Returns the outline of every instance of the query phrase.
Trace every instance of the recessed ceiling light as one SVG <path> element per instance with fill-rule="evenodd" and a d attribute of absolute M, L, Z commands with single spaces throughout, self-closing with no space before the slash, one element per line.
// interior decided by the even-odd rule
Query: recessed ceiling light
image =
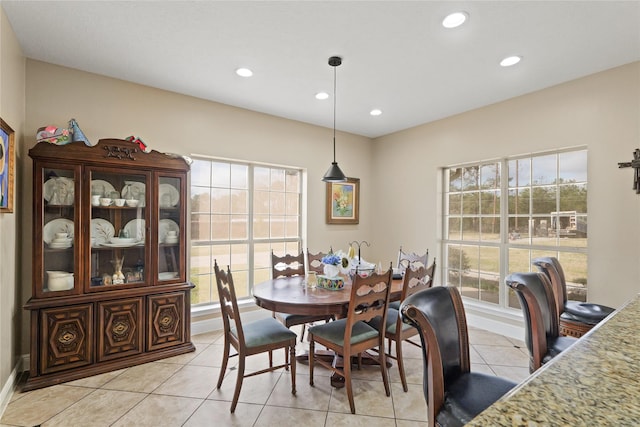
<path fill-rule="evenodd" d="M 319 100 L 325 100 L 329 98 L 329 94 L 325 92 L 318 92 L 320 93 L 316 93 L 315 98 Z"/>
<path fill-rule="evenodd" d="M 254 74 L 253 73 L 250 69 L 246 68 L 239 68 L 236 70 L 236 74 L 242 77 L 250 77 Z"/>
<path fill-rule="evenodd" d="M 512 66 L 520 62 L 522 58 L 523 57 L 517 56 L 510 56 L 501 60 L 500 65 L 503 67 L 507 67 Z"/>
<path fill-rule="evenodd" d="M 469 15 L 465 12 L 456 12 L 450 14 L 446 16 L 442 22 L 442 25 L 446 28 L 455 28 L 463 24 L 467 19 Z"/>
<path fill-rule="evenodd" d="M 379 109 L 374 109 L 370 111 L 370 115 L 373 116 L 378 116 L 382 114 L 382 111 Z"/>

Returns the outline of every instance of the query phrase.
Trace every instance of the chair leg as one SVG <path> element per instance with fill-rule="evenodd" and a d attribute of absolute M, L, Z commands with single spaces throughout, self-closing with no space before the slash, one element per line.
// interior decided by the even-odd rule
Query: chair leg
<path fill-rule="evenodd" d="M 245 358 L 242 354 L 239 358 L 237 378 L 236 385 L 233 398 L 230 412 L 233 414 L 236 408 L 240 393 L 244 377 L 245 363 Z"/>
<path fill-rule="evenodd" d="M 353 391 L 351 377 L 351 370 L 350 355 L 347 351 L 343 356 L 344 361 L 343 368 L 343 372 L 344 376 L 347 395 L 349 401 L 351 413 L 355 415 L 355 407 L 353 395 Z"/>
<path fill-rule="evenodd" d="M 380 351 L 382 352 L 379 352 L 379 362 L 383 380 L 384 385 L 386 394 L 386 396 L 390 396 L 390 387 L 387 369 L 386 366 L 386 354 L 384 351 Z M 380 345 L 384 346 L 384 340 L 382 340 Z"/>
<path fill-rule="evenodd" d="M 285 370 L 289 370 L 289 352 L 287 347 L 284 348 L 285 356 Z"/>
<path fill-rule="evenodd" d="M 315 347 L 315 343 L 312 336 L 310 336 L 309 350 L 308 357 L 309 368 L 310 382 L 309 381 L 310 386 L 314 386 L 314 361 Z"/>
<path fill-rule="evenodd" d="M 408 388 L 405 374 L 403 358 L 402 349 L 402 345 L 403 341 L 399 339 L 396 342 L 396 359 L 401 380 L 404 392 L 408 392 Z"/>
<path fill-rule="evenodd" d="M 273 355 L 271 350 L 269 350 L 268 355 L 269 363 L 269 367 L 273 367 Z"/>
<path fill-rule="evenodd" d="M 230 344 L 227 338 L 228 337 L 225 337 L 224 348 L 223 352 L 222 365 L 220 369 L 219 379 L 218 380 L 216 388 L 220 390 L 226 371 L 227 363 L 228 361 L 230 348 Z"/>
<path fill-rule="evenodd" d="M 300 340 L 301 344 L 302 343 L 304 339 L 305 330 L 306 326 L 306 324 L 302 324 L 302 330 Z"/>
<path fill-rule="evenodd" d="M 295 340 L 289 348 L 290 357 L 289 360 L 291 361 L 290 366 L 291 377 L 292 387 L 292 394 L 296 395 L 296 367 L 295 346 Z"/>

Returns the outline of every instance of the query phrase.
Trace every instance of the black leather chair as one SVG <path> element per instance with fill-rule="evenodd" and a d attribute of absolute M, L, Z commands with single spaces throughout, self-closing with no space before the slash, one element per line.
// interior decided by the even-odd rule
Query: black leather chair
<path fill-rule="evenodd" d="M 434 287 L 413 294 L 402 302 L 400 310 L 403 321 L 417 327 L 422 343 L 424 365 L 423 376 L 423 388 L 428 410 L 428 422 L 430 427 L 437 426 L 447 427 L 464 425 L 514 387 L 515 383 L 499 377 L 470 371 L 469 345 L 466 318 L 461 298 L 457 289 L 453 287 Z"/>
<path fill-rule="evenodd" d="M 533 264 L 542 272 L 545 274 L 551 283 L 556 304 L 557 313 L 559 320 L 560 334 L 579 337 L 605 318 L 614 311 L 614 308 L 602 305 L 583 302 L 582 301 L 568 300 L 568 295 L 566 281 L 563 269 L 558 259 L 554 257 L 541 257 L 533 260 Z"/>
<path fill-rule="evenodd" d="M 555 301 L 550 283 L 544 273 L 534 272 L 528 273 L 513 273 L 506 278 L 506 284 L 515 291 L 521 305 L 525 321 L 525 342 L 530 354 L 530 372 L 532 373 L 573 344 L 578 338 L 560 336 Z"/>

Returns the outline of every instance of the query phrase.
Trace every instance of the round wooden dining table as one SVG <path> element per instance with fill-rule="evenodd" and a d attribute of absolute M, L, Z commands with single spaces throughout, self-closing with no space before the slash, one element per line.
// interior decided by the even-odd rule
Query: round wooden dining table
<path fill-rule="evenodd" d="M 345 318 L 350 299 L 351 285 L 346 283 L 344 288 L 339 290 L 333 290 L 317 287 L 308 287 L 304 275 L 271 279 L 254 285 L 253 296 L 257 305 L 268 310 L 285 313 L 305 315 L 333 315 L 337 318 Z M 403 280 L 393 280 L 391 290 L 390 301 L 400 300 L 402 290 Z M 339 388 L 344 386 L 344 378 L 334 374 L 331 379 L 332 386 Z M 316 352 L 316 357 L 336 357 L 333 353 Z M 308 354 L 297 356 L 298 362 L 308 363 Z M 366 359 L 362 363 L 368 363 Z M 388 367 L 391 362 L 387 361 Z"/>
<path fill-rule="evenodd" d="M 292 277 L 282 277 L 265 281 L 255 285 L 253 289 L 253 296 L 257 305 L 268 310 L 285 313 L 305 315 L 333 315 L 337 318 L 344 317 L 350 300 L 351 285 L 346 283 L 344 288 L 339 290 L 333 290 L 317 287 L 313 288 L 308 287 L 304 276 L 294 276 Z M 402 280 L 393 280 L 390 299 L 392 301 L 400 299 L 402 288 Z"/>

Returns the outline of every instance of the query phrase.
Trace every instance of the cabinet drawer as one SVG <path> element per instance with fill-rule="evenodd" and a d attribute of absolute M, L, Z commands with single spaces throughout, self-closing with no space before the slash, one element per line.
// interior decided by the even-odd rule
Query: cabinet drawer
<path fill-rule="evenodd" d="M 97 326 L 98 350 L 97 358 L 99 362 L 141 353 L 143 349 L 143 336 L 144 332 L 143 321 L 143 298 L 131 298 L 120 300 L 101 302 L 97 303 L 97 312 L 98 322 Z"/>
<path fill-rule="evenodd" d="M 42 331 L 41 355 L 40 366 L 42 374 L 56 372 L 88 365 L 93 363 L 94 355 L 92 350 L 93 336 L 93 304 L 70 306 L 58 308 L 42 309 L 40 313 L 40 327 Z"/>

